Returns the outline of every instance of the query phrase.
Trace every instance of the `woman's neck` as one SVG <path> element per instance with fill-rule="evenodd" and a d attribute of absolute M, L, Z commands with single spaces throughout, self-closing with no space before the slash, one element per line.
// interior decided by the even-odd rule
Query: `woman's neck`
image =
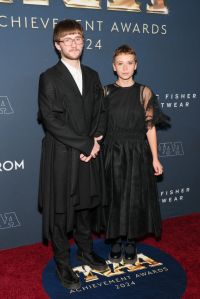
<path fill-rule="evenodd" d="M 129 87 L 133 85 L 134 85 L 135 81 L 133 79 L 127 80 L 123 80 L 119 78 L 118 78 L 116 82 L 116 84 L 122 87 Z"/>

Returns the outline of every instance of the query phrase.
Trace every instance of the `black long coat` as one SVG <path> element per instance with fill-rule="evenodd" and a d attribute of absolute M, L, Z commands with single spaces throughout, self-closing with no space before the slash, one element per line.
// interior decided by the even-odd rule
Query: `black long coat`
<path fill-rule="evenodd" d="M 89 156 L 94 144 L 94 136 L 104 135 L 104 121 L 102 105 L 102 90 L 98 75 L 95 71 L 88 67 L 81 65 L 83 80 L 83 93 L 82 96 L 72 76 L 64 64 L 60 61 L 54 66 L 41 74 L 39 84 L 39 119 L 43 126 L 45 134 L 42 144 L 42 149 L 39 190 L 39 206 L 42 211 L 43 217 L 43 237 L 49 240 L 54 224 L 54 216 L 55 212 L 62 213 L 67 213 L 67 217 L 66 232 L 73 230 L 74 220 L 74 212 L 76 207 L 80 205 L 80 200 L 79 187 L 81 178 L 79 172 L 81 162 L 79 157 L 81 153 Z M 89 163 L 85 163 L 84 167 L 88 167 L 86 175 L 89 177 L 89 186 L 85 186 L 86 190 L 90 190 L 91 208 L 98 204 L 98 208 L 94 209 L 93 226 L 94 230 L 99 231 L 105 222 L 105 220 L 102 207 L 106 206 L 106 200 L 102 160 L 100 154 L 96 159 L 92 159 Z"/>

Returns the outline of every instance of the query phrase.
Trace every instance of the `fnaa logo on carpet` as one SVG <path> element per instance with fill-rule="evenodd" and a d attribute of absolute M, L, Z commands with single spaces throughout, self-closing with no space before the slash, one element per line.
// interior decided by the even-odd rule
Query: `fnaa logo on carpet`
<path fill-rule="evenodd" d="M 76 253 L 76 247 L 72 245 L 71 252 L 71 263 L 74 269 L 80 277 L 81 281 L 81 288 L 76 290 L 69 290 L 62 287 L 56 275 L 55 268 L 55 264 L 53 260 L 49 261 L 43 272 L 42 279 L 42 283 L 45 290 L 51 299 L 66 299 L 70 298 L 93 299 L 105 299 L 109 298 L 122 299 L 126 298 L 143 299 L 179 299 L 185 290 L 186 284 L 186 276 L 184 271 L 180 264 L 173 258 L 164 252 L 154 247 L 142 244 L 138 244 L 137 247 L 138 255 L 138 259 L 135 265 L 127 265 L 115 263 L 114 264 L 107 260 L 107 262 L 109 269 L 102 273 L 93 270 L 88 266 L 78 264 L 75 257 Z M 106 259 L 108 258 L 109 246 L 105 245 L 104 241 L 100 240 L 96 240 L 94 243 L 94 251 Z"/>

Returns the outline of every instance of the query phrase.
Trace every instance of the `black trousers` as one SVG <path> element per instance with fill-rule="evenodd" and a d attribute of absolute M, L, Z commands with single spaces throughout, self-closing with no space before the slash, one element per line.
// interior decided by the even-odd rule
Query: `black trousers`
<path fill-rule="evenodd" d="M 66 214 L 62 213 L 55 213 L 55 223 L 51 239 L 52 239 L 52 244 L 54 255 L 55 262 L 64 265 L 69 265 L 69 259 L 70 247 L 68 237 L 66 233 Z M 89 208 L 84 210 L 79 210 L 75 212 L 75 226 L 73 236 L 77 245 L 79 250 L 85 253 L 90 253 L 92 250 L 91 224 L 91 216 L 90 218 L 91 211 Z"/>

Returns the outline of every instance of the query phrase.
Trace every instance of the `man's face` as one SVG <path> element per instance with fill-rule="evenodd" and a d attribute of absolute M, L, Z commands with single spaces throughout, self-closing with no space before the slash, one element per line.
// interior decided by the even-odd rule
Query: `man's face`
<path fill-rule="evenodd" d="M 78 60 L 80 57 L 82 53 L 84 45 L 84 40 L 81 34 L 79 33 L 69 33 L 58 40 L 60 41 L 55 42 L 55 46 L 56 48 L 60 53 L 62 58 L 65 58 L 71 60 Z"/>

